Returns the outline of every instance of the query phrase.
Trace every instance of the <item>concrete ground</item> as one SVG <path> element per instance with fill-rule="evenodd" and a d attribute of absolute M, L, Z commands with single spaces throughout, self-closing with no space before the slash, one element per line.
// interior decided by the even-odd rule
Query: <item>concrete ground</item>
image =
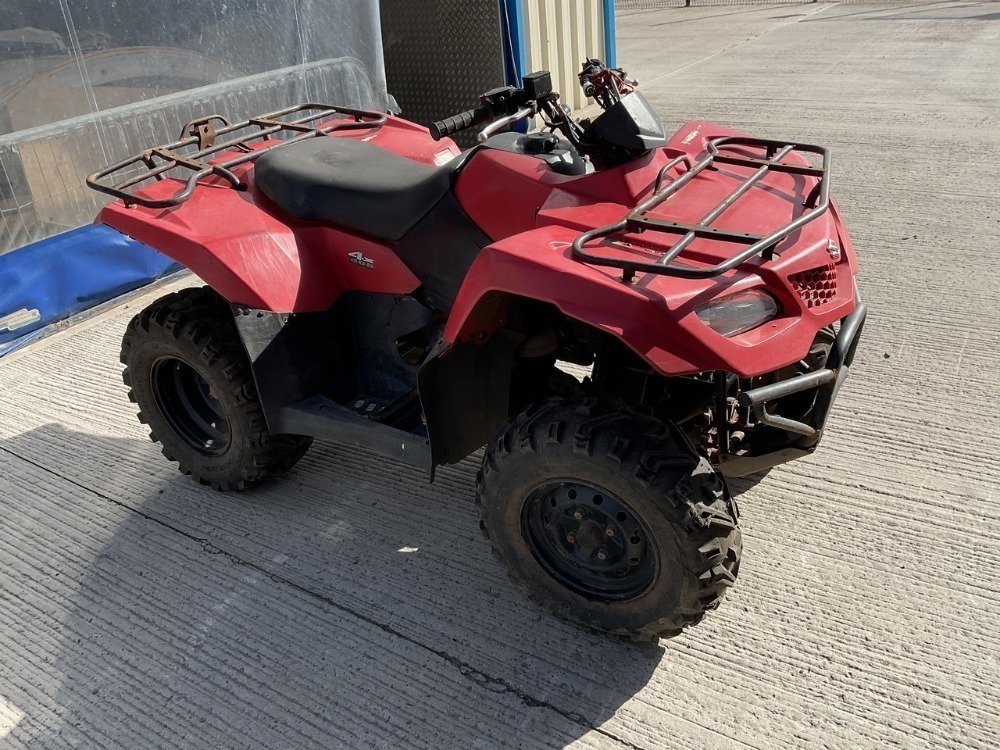
<path fill-rule="evenodd" d="M 125 398 L 117 361 L 120 334 L 136 303 L 0 364 L 0 748 L 799 748 L 993 748 L 998 747 L 1000 568 L 1000 376 L 997 247 L 1000 242 L 1000 5 L 986 2 L 742 6 L 622 13 L 619 19 L 619 56 L 672 127 L 692 118 L 713 120 L 757 134 L 830 145 L 835 155 L 834 189 L 861 256 L 869 322 L 852 377 L 842 393 L 823 449 L 742 492 L 746 552 L 739 582 L 721 609 L 681 637 L 643 648 L 583 633 L 533 606 L 509 583 L 481 538 L 472 502 L 475 460 L 442 471 L 432 487 L 417 473 L 332 444 L 317 444 L 289 477 L 246 495 L 221 495 L 197 486 L 161 458 Z"/>

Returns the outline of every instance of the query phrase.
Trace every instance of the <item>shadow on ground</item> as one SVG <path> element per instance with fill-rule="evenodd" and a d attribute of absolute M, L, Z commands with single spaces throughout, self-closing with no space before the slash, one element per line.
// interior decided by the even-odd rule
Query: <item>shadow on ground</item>
<path fill-rule="evenodd" d="M 474 462 L 444 469 L 433 486 L 421 475 L 330 444 L 317 444 L 290 476 L 245 494 L 217 494 L 180 475 L 145 441 L 101 437 L 48 425 L 0 443 L 0 460 L 13 468 L 12 498 L 2 508 L 2 528 L 15 535 L 0 554 L 4 583 L 0 637 L 17 657 L 3 671 L 11 702 L 26 714 L 5 739 L 14 746 L 59 745 L 151 747 L 436 747 L 564 746 L 596 730 L 602 743 L 616 745 L 614 734 L 600 726 L 648 682 L 664 651 L 588 634 L 537 609 L 506 578 L 479 535 L 473 503 Z"/>

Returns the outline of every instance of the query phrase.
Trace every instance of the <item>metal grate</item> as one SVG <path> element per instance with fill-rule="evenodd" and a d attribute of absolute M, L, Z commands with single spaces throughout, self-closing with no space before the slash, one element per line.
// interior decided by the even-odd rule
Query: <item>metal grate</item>
<path fill-rule="evenodd" d="M 793 274 L 789 278 L 790 282 L 808 308 L 815 308 L 827 303 L 835 297 L 837 289 L 837 278 L 836 269 L 833 263 Z"/>
<path fill-rule="evenodd" d="M 388 90 L 394 95 L 406 119 L 425 125 L 470 108 L 478 103 L 480 93 L 504 84 L 505 80 L 500 9 L 496 0 L 380 0 L 385 67 Z M 475 131 L 456 134 L 454 140 L 464 147 L 475 143 Z"/>

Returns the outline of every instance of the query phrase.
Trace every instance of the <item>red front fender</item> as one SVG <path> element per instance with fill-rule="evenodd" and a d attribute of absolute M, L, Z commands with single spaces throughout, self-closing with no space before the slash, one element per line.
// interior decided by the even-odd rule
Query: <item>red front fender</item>
<path fill-rule="evenodd" d="M 503 325 L 502 312 L 497 309 L 495 292 L 504 292 L 553 304 L 566 315 L 617 337 L 663 375 L 678 375 L 720 369 L 748 377 L 775 370 L 804 357 L 820 328 L 846 315 L 853 305 L 853 294 L 843 303 L 826 305 L 821 314 L 791 306 L 766 325 L 732 338 L 725 338 L 704 325 L 693 310 L 721 293 L 733 293 L 763 283 L 757 273 L 734 271 L 712 279 L 684 279 L 666 276 L 640 275 L 635 284 L 624 284 L 617 269 L 589 266 L 574 259 L 570 246 L 579 231 L 559 226 L 548 226 L 509 237 L 485 248 L 473 264 L 457 296 L 443 337 L 451 344 L 471 340 L 482 342 Z"/>

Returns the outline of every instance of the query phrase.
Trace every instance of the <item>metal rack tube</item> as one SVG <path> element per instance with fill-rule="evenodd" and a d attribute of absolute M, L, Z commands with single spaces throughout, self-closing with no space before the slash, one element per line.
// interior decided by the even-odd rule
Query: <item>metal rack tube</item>
<path fill-rule="evenodd" d="M 245 189 L 246 185 L 231 169 L 256 159 L 263 151 L 282 147 L 339 130 L 379 128 L 387 121 L 383 113 L 312 103 L 288 107 L 234 124 L 219 115 L 211 115 L 185 124 L 184 131 L 196 124 L 204 124 L 214 119 L 220 120 L 226 126 L 210 130 L 212 139 L 257 126 L 255 130 L 228 140 L 217 141 L 192 153 L 182 153 L 183 149 L 203 144 L 204 135 L 200 133 L 149 149 L 120 161 L 89 176 L 86 181 L 89 187 L 122 200 L 127 205 L 140 205 L 151 208 L 165 208 L 175 206 L 190 198 L 199 180 L 213 173 L 228 181 L 234 189 Z M 156 199 L 148 198 L 128 190 L 151 179 L 163 180 L 168 172 L 175 169 L 191 170 L 185 179 L 177 178 L 183 187 L 169 197 Z M 278 141 L 266 148 L 254 149 L 245 144 L 264 140 L 282 131 L 299 133 L 295 137 Z M 111 184 L 105 184 L 103 180 L 131 167 L 143 169 L 142 173 Z M 241 151 L 240 156 L 213 162 L 206 159 L 231 150 Z M 285 120 L 276 119 L 297 112 L 308 112 L 301 117 Z M 307 123 L 332 119 L 325 125 L 311 125 Z"/>
<path fill-rule="evenodd" d="M 712 139 L 707 144 L 709 154 L 662 190 L 654 190 L 653 194 L 630 211 L 622 221 L 582 233 L 572 243 L 572 251 L 575 257 L 589 264 L 622 268 L 624 280 L 629 281 L 639 272 L 663 274 L 686 278 L 704 278 L 717 275 L 732 269 L 752 257 L 769 252 L 782 239 L 827 211 L 829 207 L 829 174 L 831 159 L 828 149 L 816 146 L 737 136 Z M 644 215 L 674 195 L 706 168 L 712 167 L 716 160 L 726 163 L 757 167 L 737 188 L 688 231 L 655 262 L 637 261 L 599 256 L 584 250 L 585 243 L 627 230 L 640 231 L 651 229 L 662 231 L 676 231 L 684 226 Z M 818 200 L 815 207 L 765 237 L 733 232 L 713 231 L 707 226 L 757 184 L 770 170 L 818 177 L 817 186 L 811 191 L 807 206 L 818 187 Z M 676 259 L 696 237 L 706 235 L 725 241 L 738 242 L 754 239 L 751 244 L 718 264 L 704 268 L 673 264 Z M 823 167 L 786 164 L 779 161 L 794 150 L 822 155 Z M 743 146 L 767 149 L 768 159 L 720 154 L 719 148 Z M 660 171 L 655 185 L 660 186 L 665 171 L 681 161 L 679 156 Z"/>

